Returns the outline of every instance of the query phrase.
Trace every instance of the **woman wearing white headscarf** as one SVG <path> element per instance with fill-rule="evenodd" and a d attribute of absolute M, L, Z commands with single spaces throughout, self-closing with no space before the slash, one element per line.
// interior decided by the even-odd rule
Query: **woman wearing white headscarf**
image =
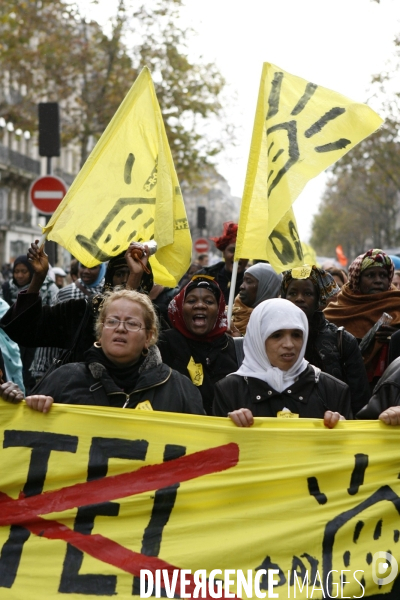
<path fill-rule="evenodd" d="M 244 342 L 244 360 L 239 370 L 216 383 L 214 401 L 214 415 L 219 416 L 229 416 L 239 426 L 249 426 L 253 424 L 253 416 L 288 418 L 322 418 L 328 427 L 333 427 L 340 418 L 352 418 L 349 389 L 347 385 L 308 363 L 304 358 L 308 334 L 308 321 L 303 311 L 289 301 L 282 299 L 270 299 L 259 304 L 251 314 Z"/>

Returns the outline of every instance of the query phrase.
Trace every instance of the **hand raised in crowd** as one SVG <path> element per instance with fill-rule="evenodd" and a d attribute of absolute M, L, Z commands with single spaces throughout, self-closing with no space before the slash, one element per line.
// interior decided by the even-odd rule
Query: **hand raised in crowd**
<path fill-rule="evenodd" d="M 28 293 L 37 293 L 40 289 L 47 274 L 49 266 L 48 257 L 44 250 L 44 246 L 39 249 L 39 240 L 35 240 L 31 245 L 27 253 L 27 257 L 34 270 L 34 274 L 31 282 L 28 289 Z"/>
<path fill-rule="evenodd" d="M 6 382 L 0 385 L 0 397 L 5 400 L 12 403 L 19 403 L 23 400 L 24 396 L 22 391 L 16 383 L 10 382 Z"/>
<path fill-rule="evenodd" d="M 332 429 L 335 427 L 339 420 L 346 420 L 344 416 L 337 412 L 330 411 L 326 411 L 324 414 L 324 424 L 327 428 Z"/>
<path fill-rule="evenodd" d="M 400 425 L 400 406 L 394 406 L 389 408 L 383 412 L 379 415 L 379 420 L 380 420 L 387 425 Z"/>
<path fill-rule="evenodd" d="M 144 268 L 142 267 L 147 267 L 149 255 L 148 246 L 137 242 L 132 242 L 129 246 L 125 254 L 125 258 L 130 272 L 126 286 L 129 289 L 139 289 Z"/>
<path fill-rule="evenodd" d="M 35 240 L 35 242 L 33 242 L 28 250 L 27 257 L 35 272 L 39 274 L 47 275 L 48 270 L 49 266 L 48 257 L 44 250 L 44 245 L 39 249 L 39 240 Z"/>
<path fill-rule="evenodd" d="M 44 413 L 48 413 L 54 401 L 52 397 L 44 395 L 33 395 L 29 396 L 25 399 L 27 405 L 32 409 Z"/>
<path fill-rule="evenodd" d="M 395 332 L 399 330 L 395 327 L 388 325 L 384 325 L 379 328 L 375 335 L 375 339 L 381 343 L 390 343 L 391 335 L 395 333 Z"/>

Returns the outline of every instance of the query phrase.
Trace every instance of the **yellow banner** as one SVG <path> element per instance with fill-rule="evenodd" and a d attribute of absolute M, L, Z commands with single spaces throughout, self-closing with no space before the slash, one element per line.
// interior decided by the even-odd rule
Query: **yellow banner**
<path fill-rule="evenodd" d="M 156 283 L 174 287 L 190 265 L 192 245 L 185 208 L 166 135 L 162 117 L 149 70 L 145 67 L 135 82 L 70 188 L 67 194 L 43 231 L 48 233 L 48 239 L 55 241 L 66 248 L 86 266 L 91 267 L 121 253 L 133 241 L 148 241 L 154 238 L 158 245 L 157 254 L 150 259 Z"/>
<path fill-rule="evenodd" d="M 292 75 L 269 63 L 264 63 L 262 74 L 238 230 L 235 258 L 256 258 L 268 260 L 277 272 L 303 264 L 302 258 L 297 257 L 296 246 L 298 237 L 293 241 L 291 231 L 297 230 L 291 207 L 307 182 L 340 158 L 360 141 L 375 131 L 384 122 L 374 111 L 364 104 L 358 104 L 337 93 Z M 282 260 L 282 252 L 272 247 L 282 230 L 286 230 L 290 251 L 285 252 Z M 290 226 L 279 223 L 284 219 Z"/>
<path fill-rule="evenodd" d="M 31 411 L 26 406 L 1 403 L 0 548 L 0 597 L 4 600 L 61 598 L 94 599 L 103 596 L 129 597 L 164 592 L 175 584 L 175 597 L 183 597 L 182 584 L 188 597 L 195 597 L 196 586 L 204 585 L 198 598 L 227 597 L 227 591 L 239 598 L 357 598 L 390 593 L 382 598 L 400 598 L 399 580 L 394 582 L 396 561 L 400 561 L 400 466 L 399 429 L 376 422 L 343 422 L 333 430 L 324 429 L 321 421 L 305 419 L 257 419 L 253 428 L 236 428 L 228 419 L 146 411 L 55 405 L 47 416 Z"/>

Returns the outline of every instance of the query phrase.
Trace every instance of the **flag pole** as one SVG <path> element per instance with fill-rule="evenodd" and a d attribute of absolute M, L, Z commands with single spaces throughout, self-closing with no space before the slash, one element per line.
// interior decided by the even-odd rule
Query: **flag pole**
<path fill-rule="evenodd" d="M 46 233 L 43 233 L 39 240 L 38 246 L 40 250 L 44 245 L 47 238 L 47 233 L 49 232 L 44 232 Z"/>
<path fill-rule="evenodd" d="M 227 318 L 228 322 L 228 328 L 230 328 L 230 325 L 232 316 L 233 304 L 235 296 L 235 290 L 237 278 L 238 266 L 238 262 L 240 261 L 235 261 L 233 264 L 231 281 L 228 305 L 228 314 Z"/>

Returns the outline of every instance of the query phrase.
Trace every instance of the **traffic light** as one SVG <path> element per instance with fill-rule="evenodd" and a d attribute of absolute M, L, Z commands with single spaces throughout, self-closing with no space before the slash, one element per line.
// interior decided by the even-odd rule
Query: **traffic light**
<path fill-rule="evenodd" d="M 60 156 L 60 136 L 59 113 L 58 103 L 38 103 L 39 125 L 39 152 L 40 156 L 52 157 L 53 156 Z"/>
<path fill-rule="evenodd" d="M 197 228 L 200 229 L 206 229 L 207 225 L 206 224 L 206 209 L 207 208 L 199 206 L 201 207 L 197 207 Z"/>

